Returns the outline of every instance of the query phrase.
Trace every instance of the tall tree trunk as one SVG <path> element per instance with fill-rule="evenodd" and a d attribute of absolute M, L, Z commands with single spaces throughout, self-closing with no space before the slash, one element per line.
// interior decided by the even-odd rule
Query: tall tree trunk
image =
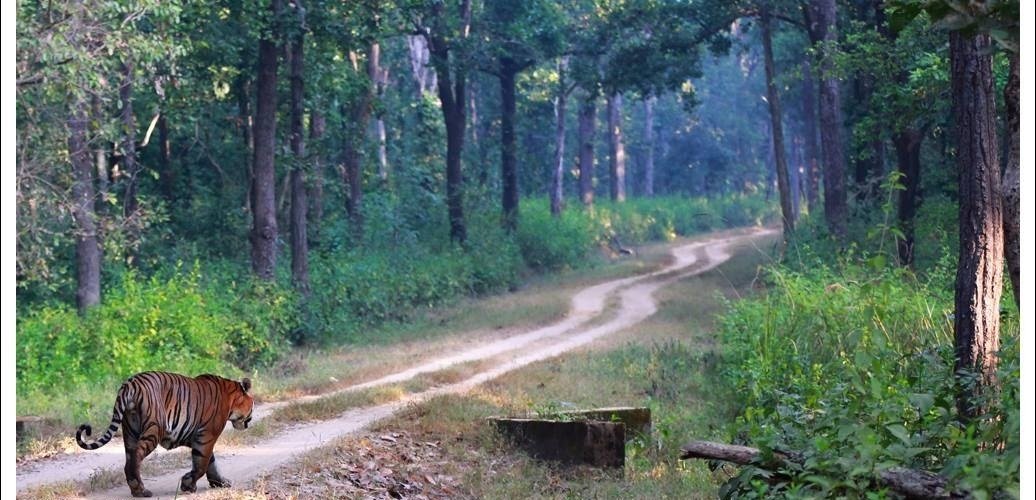
<path fill-rule="evenodd" d="M 516 109 L 516 96 L 515 79 L 517 72 L 517 65 L 514 60 L 507 57 L 501 57 L 499 61 L 499 78 L 501 94 L 501 170 L 502 192 L 502 226 L 509 232 L 513 232 L 517 227 L 519 201 L 514 124 Z"/>
<path fill-rule="evenodd" d="M 176 192 L 177 172 L 173 170 L 171 158 L 171 149 L 166 112 L 162 111 L 157 122 L 159 146 L 159 181 L 161 193 L 163 197 L 170 205 L 177 201 Z"/>
<path fill-rule="evenodd" d="M 761 23 L 767 95 L 771 120 L 771 130 L 776 172 L 783 222 L 784 236 L 785 240 L 789 239 L 794 231 L 795 215 L 792 205 L 792 196 L 784 144 L 780 101 L 776 86 L 774 82 L 775 74 L 772 46 L 772 39 L 771 18 L 768 10 L 763 10 L 761 17 Z"/>
<path fill-rule="evenodd" d="M 899 193 L 897 217 L 900 229 L 905 237 L 898 242 L 898 252 L 900 264 L 904 266 L 912 266 L 914 254 L 915 217 L 918 203 L 920 183 L 920 156 L 924 133 L 921 129 L 906 129 L 893 135 L 893 142 L 897 156 L 898 171 L 902 175 L 901 182 L 904 187 Z"/>
<path fill-rule="evenodd" d="M 1009 275 L 1013 286 L 1015 306 L 1020 306 L 1020 293 L 1021 289 L 1020 274 L 1020 139 L 1019 126 L 1020 122 L 1019 105 L 1019 54 L 1010 52 L 1010 67 L 1008 80 L 1004 90 L 1006 110 L 1006 120 L 1005 131 L 1007 147 L 1005 168 L 1002 185 L 1003 198 L 1004 246 Z"/>
<path fill-rule="evenodd" d="M 423 96 L 425 93 L 434 91 L 436 87 L 436 73 L 429 68 L 430 56 L 428 44 L 424 36 L 407 36 L 408 50 L 410 58 L 411 69 L 414 77 L 418 96 Z"/>
<path fill-rule="evenodd" d="M 461 158 L 466 124 L 466 79 L 465 62 L 452 60 L 455 71 L 451 74 L 451 59 L 450 53 L 453 49 L 447 40 L 443 21 L 442 4 L 435 4 L 434 9 L 438 11 L 436 16 L 440 26 L 431 32 L 427 41 L 438 83 L 437 88 L 445 123 L 447 139 L 446 170 L 446 184 L 448 213 L 451 239 L 455 242 L 463 244 L 466 240 L 466 227 L 463 208 L 463 182 Z M 461 28 L 462 38 L 468 38 L 471 16 L 471 7 L 470 0 L 462 0 L 460 8 Z"/>
<path fill-rule="evenodd" d="M 655 157 L 654 109 L 656 98 L 652 96 L 648 98 L 644 101 L 645 115 L 644 139 L 646 152 L 645 157 L 644 186 L 644 195 L 650 197 L 654 197 Z"/>
<path fill-rule="evenodd" d="M 556 121 L 554 161 L 550 194 L 550 204 L 552 216 L 560 216 L 563 208 L 563 193 L 565 142 L 567 91 L 566 86 L 565 73 L 567 66 L 567 57 L 562 57 L 558 63 L 558 72 L 559 76 L 558 87 L 558 94 L 555 99 L 555 117 Z"/>
<path fill-rule="evenodd" d="M 376 83 L 370 76 L 373 72 L 370 56 L 376 52 L 380 54 L 380 49 L 376 43 L 372 43 L 368 52 L 368 71 L 369 86 L 361 97 L 352 104 L 350 112 L 343 116 L 348 116 L 348 123 L 343 123 L 346 135 L 343 151 L 343 162 L 345 170 L 345 182 L 348 188 L 349 195 L 346 201 L 346 208 L 351 220 L 354 234 L 358 237 L 362 236 L 364 220 L 362 212 L 363 182 L 362 168 L 364 139 L 371 112 L 376 90 Z M 355 70 L 359 71 L 358 55 L 354 51 L 350 56 Z"/>
<path fill-rule="evenodd" d="M 368 56 L 368 75 L 372 83 L 374 91 L 374 97 L 379 98 L 382 96 L 387 80 L 387 70 L 383 70 L 380 64 L 380 45 L 377 41 L 370 44 L 370 50 Z M 387 141 L 384 119 L 383 118 L 383 113 L 379 111 L 375 117 L 375 130 L 378 147 L 378 177 L 383 181 L 387 180 L 388 176 Z"/>
<path fill-rule="evenodd" d="M 802 82 L 802 101 L 804 121 L 804 136 L 806 179 L 806 190 L 808 203 L 811 213 L 818 208 L 820 177 L 820 148 L 817 141 L 816 84 L 813 78 L 811 64 L 808 58 L 804 62 L 804 76 Z"/>
<path fill-rule="evenodd" d="M 959 179 L 959 197 L 960 251 L 956 281 L 955 308 L 955 331 L 956 371 L 960 385 L 957 404 L 962 419 L 968 420 L 981 414 L 980 397 L 995 384 L 1000 327 L 999 305 L 1002 291 L 1003 267 L 1003 227 L 1001 187 L 995 117 L 995 101 L 991 62 L 992 47 L 988 35 L 967 36 L 954 30 L 950 35 L 950 50 L 952 106 L 955 125 Z M 977 385 L 970 385 L 968 373 L 979 375 Z"/>
<path fill-rule="evenodd" d="M 594 175 L 594 139 L 596 124 L 596 104 L 594 98 L 587 96 L 580 107 L 579 118 L 579 173 L 580 199 L 584 206 L 592 208 L 594 193 L 593 179 Z"/>
<path fill-rule="evenodd" d="M 76 229 L 76 253 L 77 275 L 76 304 L 80 314 L 84 314 L 87 310 L 100 302 L 100 281 L 101 251 L 98 239 L 94 208 L 94 173 L 87 138 L 88 121 L 85 102 L 78 102 L 72 107 L 68 121 L 68 146 L 73 172 L 73 182 L 72 191 L 74 204 L 73 213 Z"/>
<path fill-rule="evenodd" d="M 617 93 L 610 96 L 607 101 L 609 120 L 610 168 L 610 193 L 612 201 L 624 202 L 626 197 L 625 186 L 625 166 L 626 160 L 625 149 L 621 127 L 622 113 L 622 95 Z"/>
<path fill-rule="evenodd" d="M 318 148 L 318 154 L 313 155 L 313 174 L 311 180 L 311 188 L 310 203 L 311 209 L 310 224 L 312 231 L 309 231 L 311 240 L 319 243 L 319 232 L 324 216 L 324 168 L 322 150 Z M 311 111 L 310 132 L 311 144 L 319 142 L 322 138 L 326 130 L 326 118 L 324 114 L 315 108 Z"/>
<path fill-rule="evenodd" d="M 834 74 L 834 55 L 831 48 L 837 41 L 835 0 L 814 0 L 815 16 L 817 20 L 817 38 L 823 42 L 821 68 L 822 75 L 820 97 L 820 132 L 823 148 L 823 173 L 825 218 L 832 233 L 840 237 L 845 235 L 848 210 L 845 185 L 845 163 L 842 113 L 839 83 Z"/>
<path fill-rule="evenodd" d="M 112 178 L 110 170 L 109 157 L 110 150 L 108 147 L 110 143 L 103 141 L 99 141 L 94 152 L 97 183 L 97 194 L 94 206 L 95 213 L 99 214 L 104 212 L 107 204 L 103 201 L 108 198 Z M 91 97 L 91 113 L 95 116 L 102 116 L 102 110 L 99 98 L 95 95 Z M 91 131 L 96 134 L 96 130 Z"/>
<path fill-rule="evenodd" d="M 139 166 L 136 149 L 136 123 L 133 108 L 133 91 L 134 67 L 131 62 L 124 62 L 121 67 L 122 73 L 122 81 L 119 88 L 121 111 L 122 136 L 121 147 L 123 169 L 127 175 L 124 204 L 124 216 L 127 220 L 128 225 L 129 241 L 128 256 L 131 263 L 135 265 L 137 258 L 136 249 L 140 241 L 140 224 L 139 203 L 137 194 L 138 188 Z"/>
<path fill-rule="evenodd" d="M 276 42 L 278 31 L 275 20 L 269 38 L 260 38 L 254 131 L 253 168 L 254 172 L 253 191 L 253 225 L 251 237 L 251 256 L 253 272 L 262 280 L 273 280 L 277 253 L 276 245 L 278 232 L 275 193 L 275 168 L 277 93 L 278 48 Z M 280 16 L 281 0 L 270 0 L 270 8 L 274 19 Z"/>
<path fill-rule="evenodd" d="M 255 172 L 254 167 L 255 139 L 254 118 L 251 105 L 251 81 L 243 75 L 237 79 L 239 117 L 243 144 L 246 158 L 245 162 L 247 170 L 248 186 L 247 198 L 245 207 L 250 215 L 255 213 Z"/>
<path fill-rule="evenodd" d="M 304 296 L 308 296 L 310 292 L 308 268 L 308 251 L 307 222 L 308 202 L 304 176 L 305 150 L 303 117 L 304 113 L 304 82 L 303 78 L 304 60 L 305 11 L 301 0 L 294 0 L 299 18 L 298 32 L 290 45 L 290 112 L 290 144 L 295 160 L 290 172 L 291 184 L 291 211 L 290 216 L 291 236 L 292 278 L 295 288 Z"/>

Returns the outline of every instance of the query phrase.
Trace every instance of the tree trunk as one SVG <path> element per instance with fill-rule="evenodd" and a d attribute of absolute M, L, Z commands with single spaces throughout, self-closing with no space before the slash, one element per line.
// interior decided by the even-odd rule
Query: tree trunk
<path fill-rule="evenodd" d="M 784 145 L 780 100 L 774 80 L 775 74 L 772 46 L 772 39 L 771 18 L 768 10 L 763 10 L 761 17 L 761 23 L 767 95 L 771 120 L 771 131 L 777 180 L 783 221 L 784 236 L 785 240 L 789 239 L 794 231 L 795 217 L 793 210 L 791 188 Z"/>
<path fill-rule="evenodd" d="M 804 62 L 804 76 L 802 82 L 802 99 L 804 122 L 806 181 L 806 190 L 808 203 L 811 213 L 818 208 L 820 177 L 820 157 L 819 153 L 816 106 L 816 83 L 812 76 L 812 69 L 808 57 Z"/>
<path fill-rule="evenodd" d="M 251 83 L 244 75 L 237 79 L 239 117 L 243 143 L 246 158 L 245 162 L 247 170 L 248 186 L 246 208 L 249 214 L 255 214 L 255 173 L 254 166 L 255 138 L 254 119 L 251 107 L 251 97 L 250 93 Z"/>
<path fill-rule="evenodd" d="M 1002 186 L 1003 198 L 1004 241 L 1005 255 L 1009 274 L 1013 287 L 1015 305 L 1020 307 L 1020 293 L 1021 289 L 1020 272 L 1020 140 L 1019 125 L 1020 121 L 1019 106 L 1019 55 L 1011 52 L 1009 77 L 1005 89 L 1006 120 L 1005 131 L 1007 147 L 1005 169 Z"/>
<path fill-rule="evenodd" d="M 989 35 L 968 36 L 954 30 L 950 35 L 950 49 L 952 105 L 956 131 L 957 163 L 959 174 L 959 197 L 960 250 L 955 293 L 955 333 L 956 371 L 960 383 L 957 404 L 961 419 L 970 420 L 982 413 L 981 396 L 994 386 L 1000 326 L 999 305 L 1002 291 L 1003 267 L 1003 225 L 1001 187 L 995 117 L 995 100 L 991 67 L 992 51 Z M 971 385 L 969 374 L 978 375 L 977 384 Z"/>
<path fill-rule="evenodd" d="M 305 11 L 301 0 L 294 0 L 296 9 L 299 13 L 299 30 L 290 46 L 290 89 L 291 93 L 290 114 L 290 144 L 295 160 L 291 170 L 291 211 L 290 215 L 291 233 L 292 278 L 295 288 L 304 296 L 309 296 L 307 220 L 308 204 L 304 174 L 305 150 L 303 116 L 304 112 L 304 82 L 303 78 L 304 58 Z"/>
<path fill-rule="evenodd" d="M 446 175 L 446 191 L 451 240 L 463 244 L 466 240 L 466 227 L 463 208 L 463 181 L 461 160 L 466 122 L 466 73 L 464 69 L 464 62 L 453 60 L 455 70 L 451 76 L 450 52 L 452 48 L 447 41 L 441 10 L 443 4 L 435 4 L 440 27 L 429 35 L 428 46 L 438 82 L 437 88 L 447 133 Z M 460 7 L 460 17 L 462 21 L 461 33 L 465 39 L 469 31 L 471 15 L 471 5 L 469 0 L 463 0 Z"/>
<path fill-rule="evenodd" d="M 77 279 L 76 302 L 79 313 L 84 315 L 87 310 L 100 303 L 100 282 L 101 250 L 98 239 L 94 208 L 94 173 L 87 138 L 88 121 L 85 101 L 73 104 L 68 121 L 69 135 L 68 140 L 69 156 L 72 164 L 73 174 L 72 194 L 74 203 L 73 216 L 76 228 L 76 251 Z"/>
<path fill-rule="evenodd" d="M 273 23 L 270 38 L 260 38 L 255 115 L 253 169 L 254 173 L 253 190 L 253 225 L 251 237 L 251 256 L 253 272 L 262 280 L 273 280 L 277 253 L 276 243 L 278 231 L 276 213 L 275 186 L 275 161 L 276 135 L 278 50 L 276 45 L 277 33 L 276 21 Z M 274 20 L 281 14 L 281 0 L 270 0 L 270 7 Z"/>
<path fill-rule="evenodd" d="M 556 121 L 554 161 L 550 194 L 550 204 L 552 216 L 560 216 L 563 208 L 563 192 L 566 116 L 567 92 L 566 87 L 565 72 L 567 64 L 567 58 L 562 58 L 558 64 L 559 81 L 558 86 L 558 94 L 555 99 L 555 115 Z"/>
<path fill-rule="evenodd" d="M 175 187 L 177 179 L 177 173 L 172 169 L 170 142 L 166 113 L 162 111 L 157 122 L 159 145 L 159 180 L 160 188 L 163 198 L 171 205 L 177 201 Z"/>
<path fill-rule="evenodd" d="M 430 56 L 428 44 L 424 36 L 407 36 L 407 40 L 409 52 L 411 68 L 415 80 L 418 96 L 422 96 L 428 92 L 434 91 L 436 87 L 436 73 L 428 68 L 430 60 Z"/>
<path fill-rule="evenodd" d="M 893 137 L 893 143 L 896 149 L 898 170 L 902 175 L 901 182 L 905 189 L 899 191 L 898 211 L 897 216 L 899 226 L 905 237 L 898 242 L 898 251 L 900 264 L 904 266 L 913 266 L 914 250 L 915 218 L 918 202 L 920 183 L 920 153 L 924 135 L 923 131 L 915 129 L 907 129 L 897 133 Z"/>
<path fill-rule="evenodd" d="M 848 209 L 847 205 L 845 185 L 845 164 L 842 113 L 839 83 L 834 74 L 834 54 L 827 48 L 837 42 L 835 0 L 814 0 L 815 15 L 817 20 L 818 37 L 824 44 L 823 56 L 821 64 L 820 116 L 821 126 L 820 132 L 823 148 L 823 173 L 825 218 L 832 233 L 839 237 L 845 236 Z"/>
<path fill-rule="evenodd" d="M 382 69 L 380 62 L 380 45 L 377 41 L 370 45 L 370 50 L 368 58 L 368 75 L 371 80 L 374 87 L 374 97 L 381 98 L 387 83 L 387 70 Z M 375 130 L 378 147 L 378 177 L 383 181 L 387 181 L 388 177 L 387 140 L 383 113 L 379 111 L 375 118 Z"/>
<path fill-rule="evenodd" d="M 313 156 L 313 174 L 311 178 L 311 190 L 310 203 L 311 209 L 310 224 L 312 231 L 309 231 L 312 241 L 319 241 L 319 233 L 324 214 L 324 168 L 321 150 L 317 148 L 318 154 Z M 311 110 L 310 133 L 311 144 L 320 141 L 326 130 L 326 116 L 318 110 Z"/>
<path fill-rule="evenodd" d="M 127 220 L 129 241 L 128 255 L 130 264 L 135 264 L 137 259 L 136 250 L 139 244 L 141 235 L 138 193 L 139 164 L 137 160 L 136 141 L 136 123 L 133 108 L 133 81 L 135 72 L 133 64 L 127 61 L 121 65 L 122 75 L 122 80 L 119 90 L 121 109 L 122 138 L 121 151 L 123 169 L 127 176 L 124 204 L 124 216 Z"/>
<path fill-rule="evenodd" d="M 622 94 L 616 93 L 609 97 L 607 101 L 609 120 L 610 168 L 610 193 L 612 201 L 624 202 L 626 197 L 625 188 L 625 150 L 621 128 L 622 112 Z"/>
<path fill-rule="evenodd" d="M 515 79 L 517 72 L 517 66 L 513 60 L 507 57 L 501 57 L 499 61 L 499 78 L 501 94 L 501 171 L 502 193 L 502 227 L 512 234 L 517 227 L 519 201 L 518 188 L 518 179 L 516 163 L 516 151 L 514 125 L 516 109 L 516 96 Z"/>
<path fill-rule="evenodd" d="M 644 101 L 645 113 L 645 122 L 644 135 L 645 149 L 644 190 L 644 195 L 650 197 L 654 197 L 655 157 L 654 109 L 656 98 L 652 96 Z"/>
<path fill-rule="evenodd" d="M 594 193 L 593 179 L 594 175 L 594 139 L 596 124 L 596 103 L 592 97 L 587 97 L 582 104 L 579 115 L 579 169 L 580 199 L 584 206 L 592 208 Z"/>

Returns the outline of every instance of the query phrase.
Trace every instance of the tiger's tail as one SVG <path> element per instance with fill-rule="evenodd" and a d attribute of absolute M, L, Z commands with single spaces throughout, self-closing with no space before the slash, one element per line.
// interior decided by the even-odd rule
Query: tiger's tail
<path fill-rule="evenodd" d="M 110 441 L 122 422 L 124 407 L 122 390 L 116 401 L 113 411 L 111 422 L 105 433 L 96 440 L 90 442 L 84 441 L 84 436 L 88 438 L 92 435 L 92 427 L 85 423 L 79 426 L 76 432 L 76 441 L 81 448 L 88 450 L 94 450 L 103 446 Z"/>

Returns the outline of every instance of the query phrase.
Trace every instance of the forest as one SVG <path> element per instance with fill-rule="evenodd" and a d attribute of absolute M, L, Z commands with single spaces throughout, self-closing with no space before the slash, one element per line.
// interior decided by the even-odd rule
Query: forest
<path fill-rule="evenodd" d="M 410 403 L 371 431 L 392 440 L 443 443 L 429 452 L 456 469 L 412 472 L 382 455 L 372 459 L 398 477 L 394 486 L 354 478 L 346 491 L 304 462 L 264 466 L 263 473 L 299 477 L 295 491 L 242 481 L 243 498 L 364 497 L 675 497 L 1020 498 L 1021 486 L 1020 207 L 1020 3 L 1016 0 L 211 0 L 18 0 L 16 15 L 16 413 L 38 423 L 18 438 L 18 497 L 88 495 L 124 483 L 52 483 L 57 477 L 28 478 L 29 468 L 79 452 L 70 437 L 83 421 L 103 429 L 118 385 L 135 373 L 153 370 L 252 377 L 258 405 L 271 405 L 258 438 L 231 438 L 230 446 L 261 446 L 296 422 L 329 421 L 347 410 Z M 620 404 L 650 407 L 655 430 L 626 444 L 624 474 L 564 469 L 514 453 L 480 422 L 510 411 L 556 416 L 564 407 Z M 561 356 L 562 334 L 549 357 L 530 344 L 512 351 L 529 363 L 489 376 L 504 358 L 463 358 L 396 387 L 352 389 L 400 369 L 418 367 L 455 351 L 578 319 L 577 298 L 616 279 L 583 332 L 637 316 Z M 754 447 L 758 456 L 740 465 L 679 457 L 693 439 Z M 633 281 L 653 284 L 642 310 L 626 303 Z M 324 449 L 342 464 L 360 454 L 356 440 Z M 470 459 L 482 453 L 509 457 L 501 462 Z M 325 406 L 295 398 L 322 396 Z"/>

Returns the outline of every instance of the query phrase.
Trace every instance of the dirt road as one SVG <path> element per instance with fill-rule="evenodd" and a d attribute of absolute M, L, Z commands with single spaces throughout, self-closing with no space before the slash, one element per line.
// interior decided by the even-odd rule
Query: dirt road
<path fill-rule="evenodd" d="M 464 362 L 492 359 L 501 361 L 495 366 L 485 368 L 463 381 L 426 390 L 387 404 L 351 410 L 333 419 L 296 426 L 253 446 L 217 446 L 221 474 L 240 485 L 265 472 L 290 462 L 300 455 L 389 416 L 402 407 L 442 394 L 463 392 L 507 372 L 585 345 L 596 339 L 628 328 L 654 314 L 656 306 L 652 293 L 677 279 L 705 272 L 725 262 L 730 256 L 726 250 L 731 244 L 754 238 L 772 235 L 775 231 L 759 229 L 740 235 L 691 243 L 672 250 L 673 263 L 661 270 L 637 276 L 610 281 L 586 288 L 573 296 L 568 314 L 562 320 L 542 328 L 474 346 L 457 354 L 441 357 L 403 371 L 327 394 L 255 407 L 255 418 L 261 418 L 277 407 L 296 402 L 315 399 L 335 394 L 405 381 L 423 373 L 433 372 Z M 17 468 L 17 485 L 19 493 L 28 488 L 49 483 L 85 479 L 97 471 L 114 470 L 121 472 L 125 460 L 122 445 L 113 441 L 103 448 L 90 452 L 73 454 Z M 156 451 L 145 463 L 163 455 L 180 455 L 181 466 L 172 471 L 144 478 L 145 485 L 159 498 L 173 498 L 176 494 L 180 478 L 188 467 L 188 455 L 182 449 L 174 452 Z M 130 493 L 123 480 L 116 487 L 107 491 L 89 494 L 88 498 L 128 498 Z M 616 311 L 605 310 L 608 300 L 617 295 L 619 301 Z M 204 479 L 198 483 L 199 494 L 208 488 Z M 593 320 L 608 319 L 588 327 Z"/>

